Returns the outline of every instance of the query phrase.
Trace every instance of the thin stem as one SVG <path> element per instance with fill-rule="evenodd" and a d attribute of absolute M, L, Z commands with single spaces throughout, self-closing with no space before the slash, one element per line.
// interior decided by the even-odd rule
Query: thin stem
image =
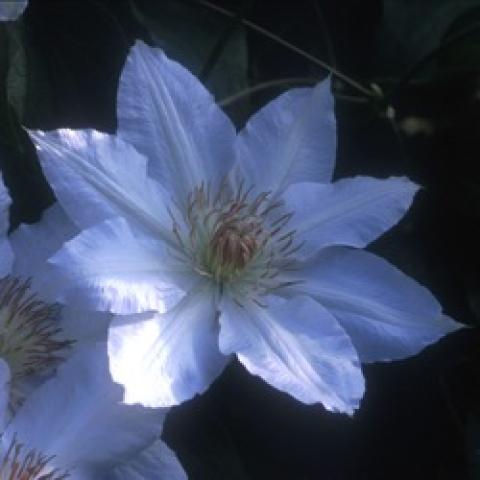
<path fill-rule="evenodd" d="M 227 107 L 238 101 L 243 99 L 245 97 L 263 90 L 267 90 L 271 88 L 292 84 L 309 84 L 315 84 L 318 80 L 314 78 L 301 78 L 293 77 L 291 78 L 287 78 L 277 79 L 260 83 L 254 86 L 247 88 L 236 93 L 219 101 L 219 105 L 222 107 Z"/>
<path fill-rule="evenodd" d="M 246 19 L 242 19 L 241 23 L 253 30 L 263 35 L 280 44 L 286 48 L 300 55 L 317 65 L 328 71 L 333 75 L 340 79 L 344 82 L 362 93 L 368 97 L 376 97 L 376 94 L 356 81 L 352 79 L 326 63 L 275 34 L 252 22 Z M 231 17 L 235 16 L 235 14 L 223 8 L 213 4 L 206 0 L 194 0 L 199 4 L 211 9 L 226 16 Z"/>
<path fill-rule="evenodd" d="M 332 38 L 329 29 L 318 0 L 311 0 L 312 5 L 315 12 L 319 21 L 321 31 L 327 50 L 328 59 L 335 69 L 337 67 L 337 63 L 336 59 L 335 50 Z"/>

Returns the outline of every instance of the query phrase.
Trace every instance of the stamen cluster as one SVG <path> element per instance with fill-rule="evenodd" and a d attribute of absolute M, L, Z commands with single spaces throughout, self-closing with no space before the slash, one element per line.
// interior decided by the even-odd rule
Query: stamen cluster
<path fill-rule="evenodd" d="M 70 346 L 72 342 L 56 338 L 60 331 L 58 325 L 59 305 L 51 305 L 38 300 L 35 295 L 30 292 L 30 281 L 23 281 L 8 275 L 0 280 L 0 355 L 8 364 L 13 378 L 19 377 L 43 371 L 60 359 L 59 352 Z"/>
<path fill-rule="evenodd" d="M 270 192 L 254 193 L 254 186 L 245 189 L 244 182 L 240 182 L 237 188 L 232 188 L 229 182 L 224 180 L 216 193 L 212 194 L 210 184 L 202 184 L 189 193 L 181 222 L 172 214 L 173 232 L 183 254 L 191 263 L 197 272 L 210 278 L 219 285 L 220 291 L 226 286 L 238 294 L 236 298 L 242 298 L 247 293 L 252 300 L 259 302 L 257 297 L 287 284 L 281 280 L 281 273 L 292 267 L 294 255 L 303 245 L 295 243 L 295 230 L 288 230 L 287 225 L 294 213 L 284 211 L 283 201 L 270 199 Z"/>
<path fill-rule="evenodd" d="M 68 472 L 63 472 L 57 469 L 53 469 L 49 467 L 49 463 L 54 459 L 54 456 L 46 456 L 34 450 L 24 451 L 23 445 L 17 442 L 14 437 L 0 464 L 0 480 L 66 480 L 69 476 Z"/>

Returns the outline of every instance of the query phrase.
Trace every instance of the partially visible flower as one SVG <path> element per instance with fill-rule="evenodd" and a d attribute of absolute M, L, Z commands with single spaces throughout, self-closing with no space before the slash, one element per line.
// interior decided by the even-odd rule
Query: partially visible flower
<path fill-rule="evenodd" d="M 6 371 L 5 377 L 8 381 L 0 382 L 5 390 L 1 393 L 7 398 L 12 409 L 18 408 L 28 390 L 36 386 L 38 378 L 48 374 L 66 355 L 73 340 L 83 340 L 91 336 L 92 329 L 96 332 L 95 339 L 102 339 L 101 328 L 105 330 L 108 316 L 96 313 L 80 315 L 67 307 L 61 309 L 59 304 L 49 302 L 45 295 L 47 290 L 45 271 L 47 266 L 46 259 L 65 241 L 77 232 L 58 206 L 51 207 L 43 216 L 41 221 L 34 226 L 22 225 L 12 235 L 7 236 L 9 222 L 8 211 L 11 201 L 3 182 L 0 177 L 0 269 L 2 274 L 0 278 L 0 358 Z M 92 325 L 87 332 L 80 332 L 80 327 L 89 325 L 96 319 L 98 325 Z"/>
<path fill-rule="evenodd" d="M 442 315 L 441 308 L 430 292 L 377 256 L 360 250 L 398 222 L 409 208 L 418 187 L 406 178 L 376 179 L 362 176 L 331 183 L 336 153 L 336 126 L 329 80 L 314 87 L 289 90 L 259 111 L 237 137 L 230 121 L 215 104 L 211 96 L 192 75 L 161 52 L 138 42 L 131 52 L 122 73 L 118 99 L 119 136 L 111 136 L 90 130 L 64 130 L 30 133 L 41 158 L 43 169 L 63 208 L 82 231 L 49 260 L 64 276 L 55 286 L 61 300 L 120 313 L 112 322 L 109 333 L 110 368 L 114 379 L 125 386 L 125 402 L 162 407 L 179 403 L 206 389 L 233 355 L 252 373 L 305 403 L 321 402 L 329 410 L 351 413 L 357 408 L 365 390 L 359 362 L 400 359 L 414 354 L 460 325 Z"/>
<path fill-rule="evenodd" d="M 86 345 L 59 367 L 57 375 L 45 383 L 31 394 L 5 430 L 0 440 L 0 478 L 16 480 L 61 480 L 65 479 L 86 480 L 163 480 L 186 480 L 186 476 L 176 457 L 159 438 L 166 411 L 121 404 L 122 388 L 112 382 L 108 369 L 108 361 L 105 344 Z"/>
<path fill-rule="evenodd" d="M 28 4 L 28 0 L 0 0 L 0 21 L 8 21 L 15 20 L 23 13 L 26 8 Z"/>
<path fill-rule="evenodd" d="M 13 254 L 10 243 L 7 238 L 7 235 L 9 227 L 9 209 L 11 204 L 11 200 L 7 190 L 3 182 L 3 178 L 0 172 L 0 278 L 4 276 L 10 272 L 13 261 Z"/>

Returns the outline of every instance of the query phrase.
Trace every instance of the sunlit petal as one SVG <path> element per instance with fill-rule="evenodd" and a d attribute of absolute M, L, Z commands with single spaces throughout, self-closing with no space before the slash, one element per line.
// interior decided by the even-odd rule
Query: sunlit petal
<path fill-rule="evenodd" d="M 119 135 L 131 143 L 150 160 L 149 171 L 173 194 L 181 200 L 185 200 L 188 193 L 203 181 L 212 183 L 214 188 L 228 171 L 234 159 L 233 151 L 235 131 L 231 122 L 215 103 L 213 98 L 196 78 L 179 64 L 167 58 L 161 50 L 150 47 L 138 40 L 131 50 L 122 73 L 118 96 L 118 109 Z"/>
<path fill-rule="evenodd" d="M 289 90 L 265 106 L 250 119 L 245 127 L 239 134 L 237 142 L 237 160 L 238 166 L 247 181 L 256 185 L 264 191 L 272 191 L 273 194 L 280 193 L 289 185 L 299 182 L 330 182 L 335 164 L 336 146 L 336 121 L 334 115 L 334 104 L 329 78 L 313 88 L 298 88 Z"/>
<path fill-rule="evenodd" d="M 189 294 L 174 308 L 165 314 L 148 313 L 128 316 L 118 316 L 113 319 L 109 334 L 109 351 L 111 370 L 114 379 L 125 387 L 125 403 L 140 403 L 146 406 L 170 406 L 191 398 L 197 393 L 202 393 L 219 374 L 228 360 L 218 349 L 218 329 L 216 305 L 213 294 L 207 285 Z"/>
<path fill-rule="evenodd" d="M 63 129 L 49 132 L 28 131 L 36 146 L 44 172 L 51 185 L 60 204 L 72 220 L 81 228 L 87 228 L 109 218 L 120 216 L 157 235 L 162 236 L 167 242 L 170 237 L 170 229 L 171 221 L 166 207 L 171 197 L 165 193 L 159 184 L 148 177 L 146 171 L 146 159 L 130 145 L 119 138 L 92 130 L 78 130 Z"/>
<path fill-rule="evenodd" d="M 393 177 L 385 180 L 368 177 L 356 177 L 337 181 L 331 184 L 300 183 L 289 187 L 283 197 L 289 210 L 295 212 L 288 226 L 296 232 L 297 239 L 305 244 L 300 253 L 304 256 L 309 256 L 327 245 L 345 245 L 359 247 L 364 247 L 398 222 L 409 208 L 418 189 L 417 185 L 402 177 Z"/>
<path fill-rule="evenodd" d="M 273 303 L 266 308 L 251 303 L 241 306 L 225 300 L 220 318 L 220 350 L 226 354 L 236 353 L 239 359 L 251 373 L 259 376 L 273 386 L 308 404 L 320 402 L 329 410 L 343 412 L 351 414 L 358 406 L 364 391 L 364 382 L 357 355 L 348 337 L 333 316 L 315 301 L 307 297 L 299 297 L 285 301 L 270 299 Z"/>
<path fill-rule="evenodd" d="M 183 293 L 172 281 L 178 272 L 168 250 L 162 242 L 148 236 L 140 230 L 134 231 L 124 219 L 118 218 L 105 221 L 96 226 L 86 230 L 65 244 L 63 248 L 48 261 L 56 267 L 55 283 L 51 286 L 55 289 L 58 300 L 76 307 L 111 311 L 117 313 L 129 313 L 153 309 L 164 312 L 169 305 L 174 304 Z"/>
<path fill-rule="evenodd" d="M 334 315 L 351 338 L 362 362 L 400 359 L 417 353 L 450 332 L 457 330 L 462 326 L 442 314 L 440 305 L 428 290 L 379 257 L 365 251 L 348 249 L 339 247 L 327 249 L 307 263 L 299 275 L 304 281 L 298 288 L 316 299 Z"/>

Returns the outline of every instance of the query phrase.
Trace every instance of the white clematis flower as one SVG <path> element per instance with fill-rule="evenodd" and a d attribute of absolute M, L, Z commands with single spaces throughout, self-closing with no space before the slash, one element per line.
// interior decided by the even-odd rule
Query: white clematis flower
<path fill-rule="evenodd" d="M 0 175 L 0 361 L 2 374 L 0 381 L 0 406 L 6 402 L 12 408 L 21 401 L 28 384 L 33 375 L 43 375 L 58 362 L 71 344 L 67 339 L 59 337 L 59 305 L 51 304 L 41 301 L 31 289 L 31 282 L 24 277 L 18 276 L 14 264 L 14 250 L 8 237 L 10 197 Z M 6 416 L 0 422 L 5 423 Z"/>
<path fill-rule="evenodd" d="M 70 353 L 73 340 L 78 346 L 82 343 L 107 339 L 107 327 L 111 317 L 108 313 L 86 312 L 52 303 L 47 280 L 49 267 L 46 261 L 65 241 L 76 235 L 78 231 L 58 205 L 49 208 L 43 215 L 41 221 L 34 225 L 22 225 L 8 236 L 10 197 L 0 176 L 0 362 L 1 366 L 0 397 L 6 399 L 12 413 L 24 399 L 28 392 L 53 371 L 53 367 L 61 360 Z"/>
<path fill-rule="evenodd" d="M 23 13 L 26 8 L 28 4 L 28 0 L 0 0 L 0 21 L 8 21 L 15 20 Z"/>
<path fill-rule="evenodd" d="M 237 136 L 231 123 L 197 79 L 158 50 L 139 42 L 132 48 L 121 77 L 118 99 L 119 135 L 112 136 L 89 130 L 31 131 L 44 171 L 63 208 L 82 231 L 49 260 L 64 276 L 56 287 L 60 299 L 122 314 L 115 317 L 109 329 L 110 368 L 113 378 L 125 387 L 125 402 L 156 406 L 177 404 L 206 389 L 233 355 L 252 373 L 305 403 L 321 402 L 328 410 L 351 413 L 357 408 L 365 390 L 360 362 L 397 359 L 414 354 L 459 326 L 443 315 L 437 300 L 425 289 L 382 260 L 360 249 L 397 223 L 410 206 L 418 187 L 406 178 L 375 179 L 361 176 L 331 183 L 336 151 L 336 126 L 329 80 L 320 83 L 314 88 L 297 88 L 286 92 L 257 113 Z"/>
<path fill-rule="evenodd" d="M 60 367 L 56 376 L 45 383 L 30 396 L 6 428 L 0 439 L 0 478 L 24 480 L 48 479 L 53 480 L 127 480 L 186 480 L 186 475 L 173 453 L 159 438 L 166 411 L 162 409 L 148 409 L 138 406 L 131 406 L 121 403 L 122 388 L 112 382 L 108 369 L 108 361 L 105 344 L 91 344 L 80 349 Z"/>

